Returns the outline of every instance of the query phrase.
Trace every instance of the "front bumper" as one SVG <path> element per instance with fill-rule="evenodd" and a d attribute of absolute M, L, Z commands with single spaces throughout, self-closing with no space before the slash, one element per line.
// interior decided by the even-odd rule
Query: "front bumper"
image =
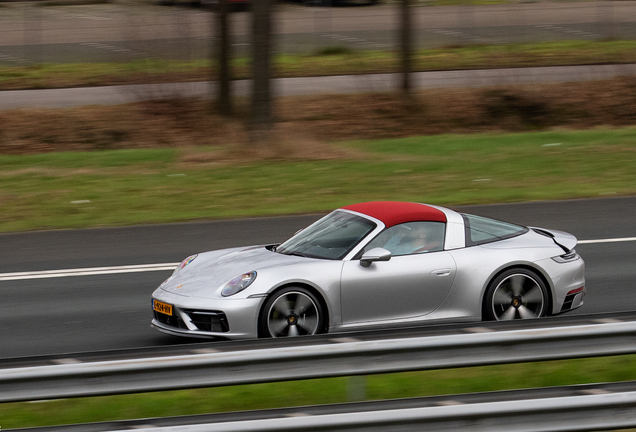
<path fill-rule="evenodd" d="M 174 294 L 158 289 L 153 294 L 152 299 L 172 305 L 172 315 L 168 316 L 153 310 L 154 318 L 151 322 L 151 327 L 166 334 L 198 338 L 249 339 L 258 337 L 258 316 L 263 298 L 225 299 L 207 299 L 195 298 Z"/>
<path fill-rule="evenodd" d="M 163 333 L 174 336 L 181 336 L 197 338 L 210 339 L 212 338 L 217 339 L 225 339 L 228 337 L 226 335 L 222 336 L 218 336 L 213 333 L 209 332 L 189 330 L 167 325 L 161 322 L 156 319 L 152 319 L 150 327 L 154 329 Z"/>

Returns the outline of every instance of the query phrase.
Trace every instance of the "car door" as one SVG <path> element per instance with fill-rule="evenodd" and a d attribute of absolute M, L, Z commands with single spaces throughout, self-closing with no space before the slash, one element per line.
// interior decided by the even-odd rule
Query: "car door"
<path fill-rule="evenodd" d="M 423 316 L 435 310 L 445 299 L 452 285 L 456 272 L 455 262 L 449 252 L 445 251 L 423 253 L 391 257 L 389 261 L 372 263 L 367 267 L 363 267 L 358 259 L 344 262 L 341 278 L 341 305 L 343 324 L 360 323 L 379 320 L 398 320 Z"/>

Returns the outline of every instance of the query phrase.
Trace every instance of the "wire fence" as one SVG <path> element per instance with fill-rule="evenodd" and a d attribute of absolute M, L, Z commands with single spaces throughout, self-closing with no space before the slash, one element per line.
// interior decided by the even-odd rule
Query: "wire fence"
<path fill-rule="evenodd" d="M 85 5 L 63 5 L 51 2 L 0 2 L 0 65 L 31 65 L 44 63 L 109 62 L 127 62 L 140 59 L 201 60 L 209 58 L 214 48 L 216 25 L 213 9 L 206 5 L 145 3 L 137 1 L 123 1 Z M 490 5 L 435 5 L 425 1 L 415 2 L 411 10 L 413 17 L 413 41 L 415 49 L 474 44 L 502 44 L 572 40 L 636 40 L 636 1 L 614 1 L 598 0 L 587 2 L 515 2 Z M 274 17 L 275 53 L 311 53 L 334 47 L 350 50 L 398 50 L 399 7 L 397 3 L 358 4 L 350 2 L 328 7 L 330 0 L 305 3 L 277 3 Z M 249 57 L 251 18 L 248 8 L 231 13 L 232 53 L 233 57 Z"/>

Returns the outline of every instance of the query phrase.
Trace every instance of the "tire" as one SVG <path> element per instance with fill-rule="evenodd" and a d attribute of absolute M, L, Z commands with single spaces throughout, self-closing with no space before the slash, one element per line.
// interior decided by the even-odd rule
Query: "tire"
<path fill-rule="evenodd" d="M 321 332 L 324 325 L 324 316 L 323 309 L 319 300 L 313 293 L 305 288 L 291 286 L 276 292 L 267 299 L 261 311 L 259 322 L 259 337 L 288 337 L 313 335 Z"/>
<path fill-rule="evenodd" d="M 501 321 L 519 319 L 529 319 L 542 317 L 547 314 L 549 303 L 548 291 L 542 279 L 534 271 L 518 268 L 514 268 L 505 271 L 496 277 L 488 286 L 484 300 L 482 312 L 483 319 Z"/>

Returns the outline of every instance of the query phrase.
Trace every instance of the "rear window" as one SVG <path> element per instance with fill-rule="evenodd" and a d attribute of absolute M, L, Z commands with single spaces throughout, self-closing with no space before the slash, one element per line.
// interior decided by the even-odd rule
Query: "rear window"
<path fill-rule="evenodd" d="M 462 214 L 465 225 L 466 246 L 472 246 L 492 242 L 517 236 L 527 232 L 528 228 L 522 226 L 496 220 L 478 216 L 466 214 Z"/>

